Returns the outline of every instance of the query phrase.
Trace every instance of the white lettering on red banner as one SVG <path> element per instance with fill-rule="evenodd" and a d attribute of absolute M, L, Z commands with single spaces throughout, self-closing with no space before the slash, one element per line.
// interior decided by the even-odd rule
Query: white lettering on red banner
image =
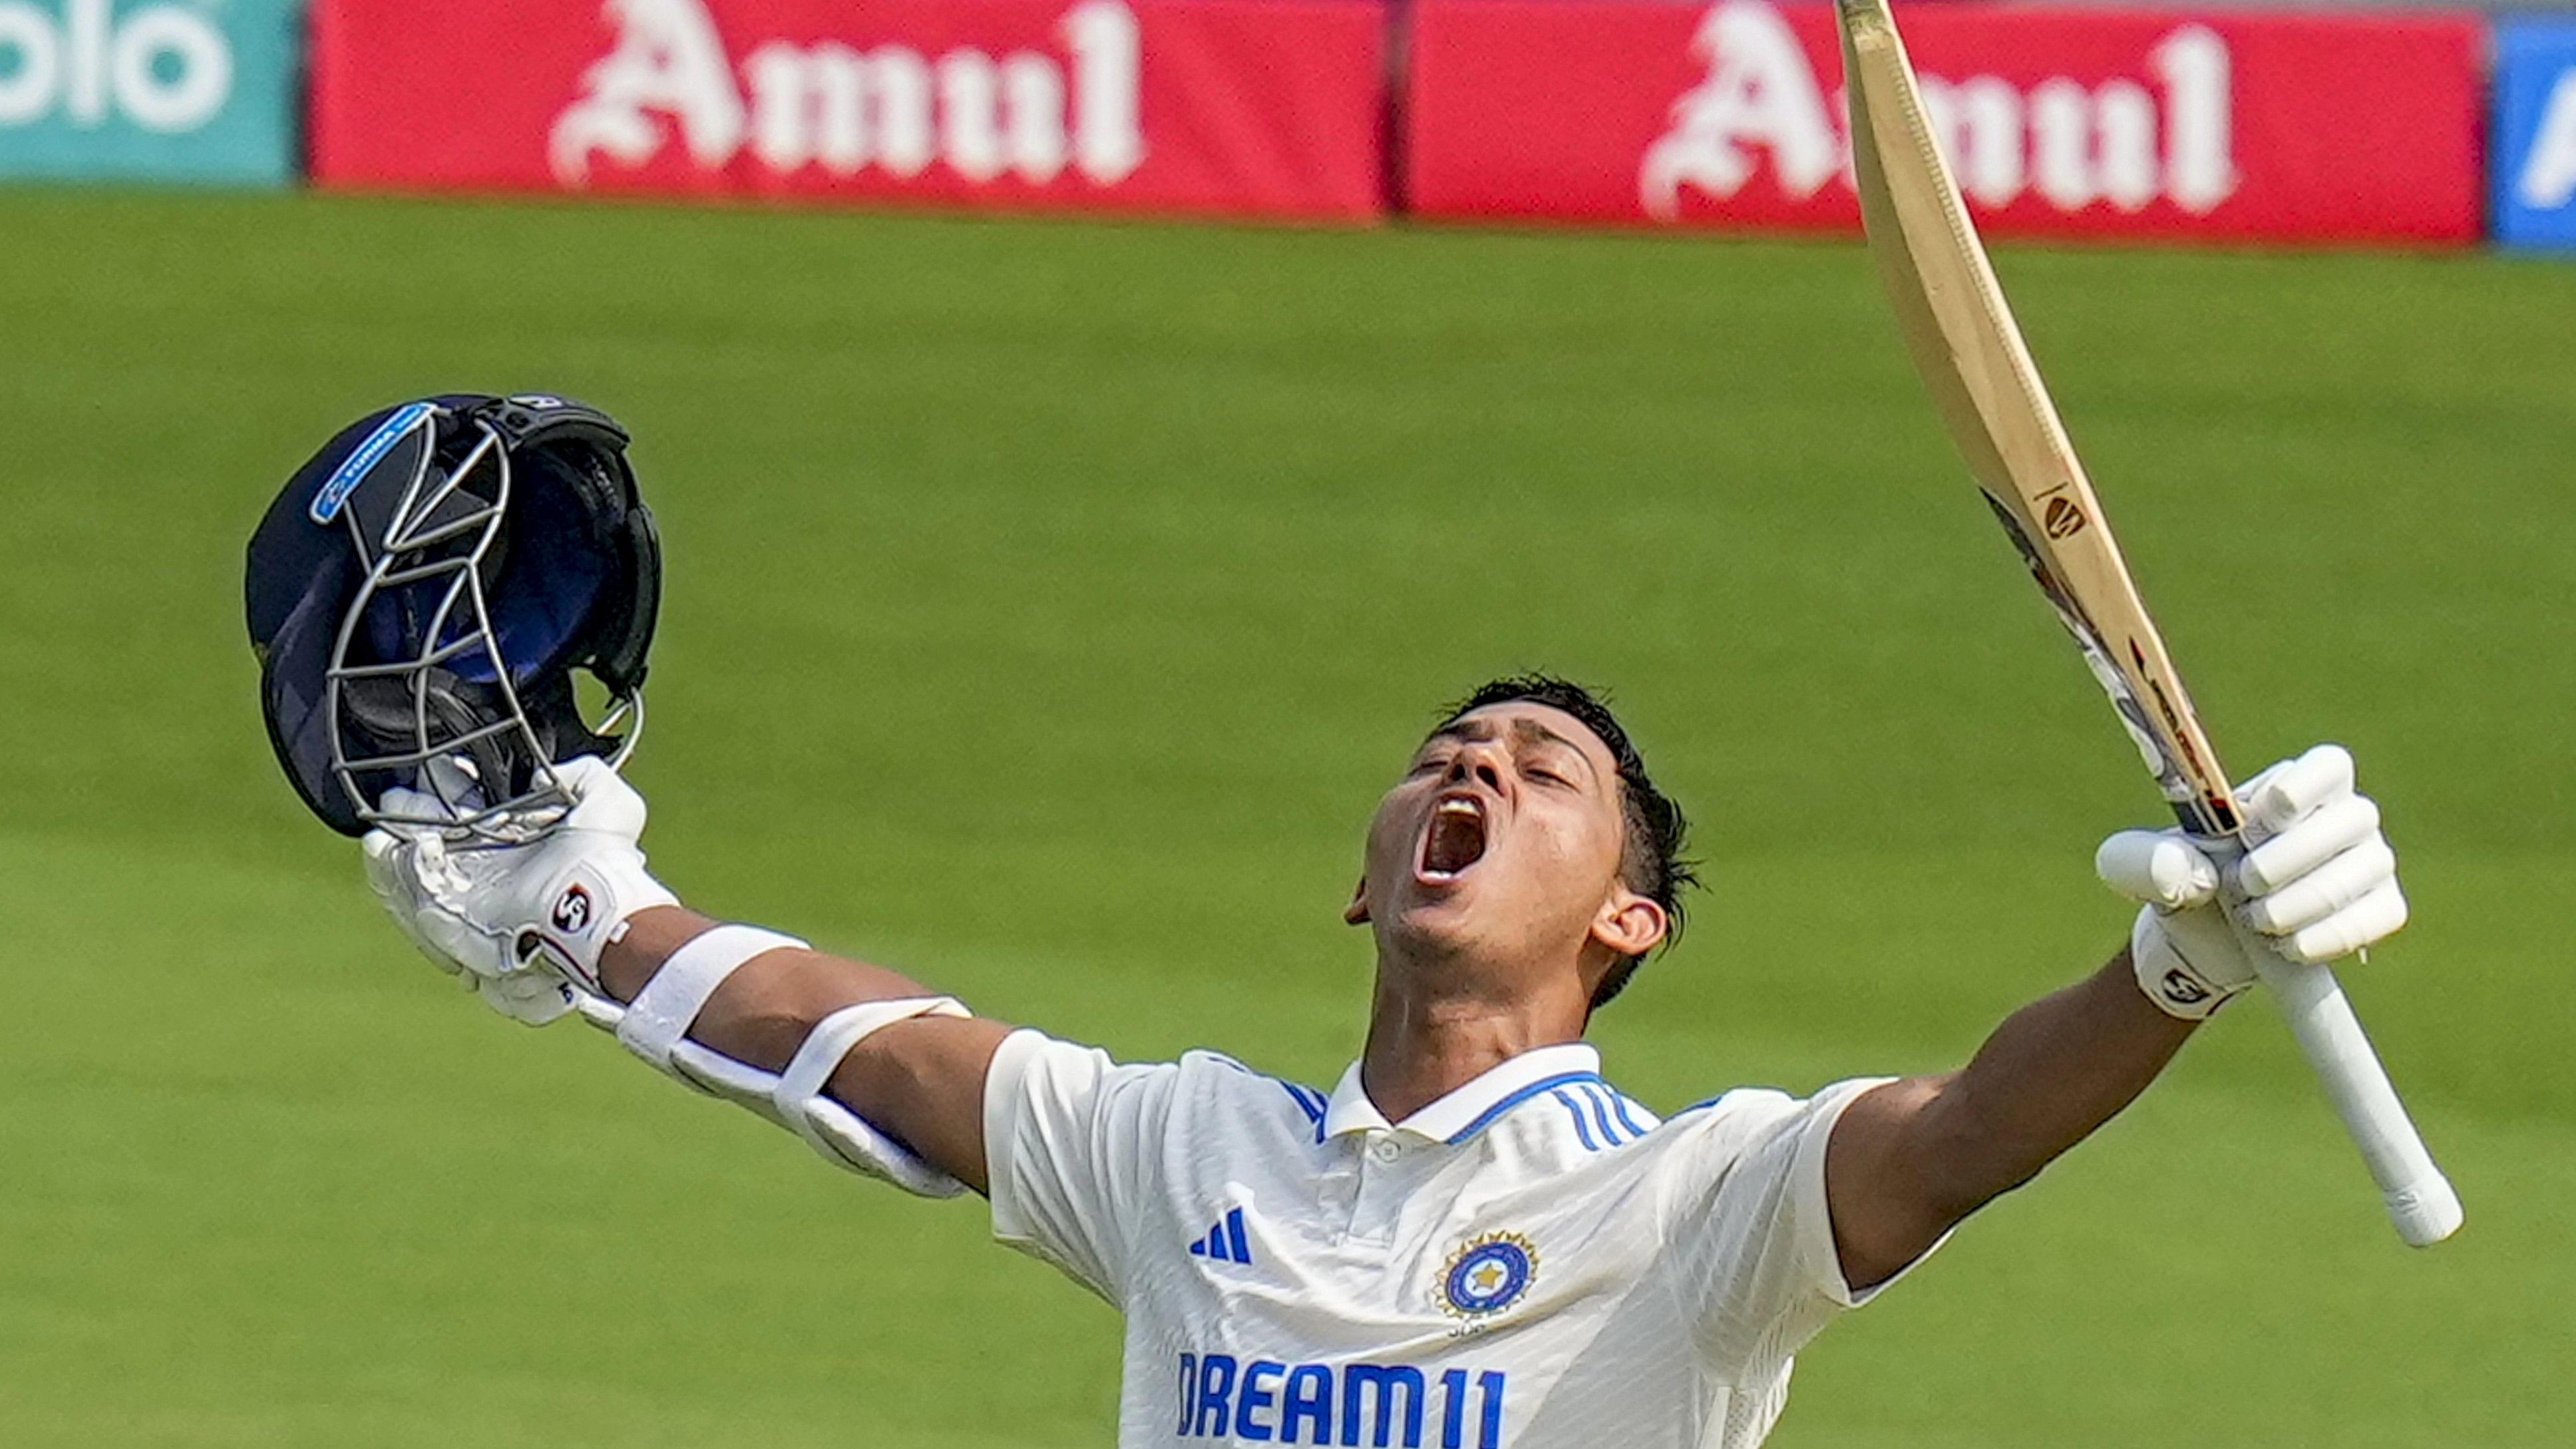
<path fill-rule="evenodd" d="M 2090 84 L 2062 75 L 2025 87 L 1993 76 L 1919 77 L 1926 112 L 1967 198 L 1986 207 L 2002 207 L 2034 192 L 2056 210 L 2070 212 L 2102 202 L 2131 213 L 2162 197 L 2191 215 L 2208 213 L 2235 191 L 2229 53 L 2225 40 L 2203 24 L 2184 24 L 2155 41 L 2136 74 Z M 1776 186 L 1791 198 L 1810 198 L 1831 181 L 1852 187 L 1845 99 L 1838 88 L 1829 96 L 1807 53 L 1774 6 L 1754 0 L 1728 0 L 1710 11 L 1695 31 L 1690 48 L 1708 67 L 1707 79 L 1674 102 L 1672 127 L 1649 147 L 1639 171 L 1640 203 L 1651 217 L 1676 220 L 1685 188 L 1723 200 L 1742 190 L 1767 159 Z"/>
<path fill-rule="evenodd" d="M 368 0 L 310 0 L 310 170 L 317 186 L 544 191 L 1367 221 L 1386 211 L 1385 12 L 1353 0 L 442 0 L 431 6 Z"/>
<path fill-rule="evenodd" d="M 632 168 L 650 162 L 676 134 L 700 167 L 721 169 L 745 151 L 782 176 L 811 165 L 834 177 L 854 176 L 872 167 L 906 179 L 940 163 L 971 182 L 1008 175 L 1033 183 L 1050 182 L 1070 167 L 1092 183 L 1111 186 L 1136 171 L 1146 154 L 1138 117 L 1142 52 L 1135 15 L 1119 0 L 1085 0 L 1066 11 L 1058 25 L 1061 54 L 952 48 L 934 57 L 896 42 L 865 49 L 833 40 L 802 46 L 780 39 L 758 44 L 736 65 L 701 0 L 607 0 L 603 12 L 617 33 L 615 49 L 583 74 L 585 94 L 560 115 L 550 131 L 548 153 L 553 172 L 567 186 L 586 184 L 595 156 Z"/>
<path fill-rule="evenodd" d="M 2481 234 L 2481 22 L 2474 14 L 2327 14 L 1951 1 L 1900 5 L 1899 16 L 1933 124 L 1979 225 L 1995 235 L 2384 241 L 2464 246 Z M 1711 0 L 1684 7 L 1656 0 L 1414 0 L 1405 124 L 1407 202 L 1426 217 L 1521 218 L 1663 226 L 1857 231 L 1835 19 L 1830 5 Z"/>

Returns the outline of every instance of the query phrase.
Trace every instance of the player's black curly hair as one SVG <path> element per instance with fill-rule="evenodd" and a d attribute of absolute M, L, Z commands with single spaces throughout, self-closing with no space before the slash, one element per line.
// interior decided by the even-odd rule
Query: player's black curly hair
<path fill-rule="evenodd" d="M 1494 679 L 1444 709 L 1434 735 L 1474 710 L 1501 703 L 1528 701 L 1558 709 L 1580 721 L 1605 744 L 1616 763 L 1627 833 L 1621 870 L 1628 888 L 1657 902 L 1670 922 L 1661 949 L 1678 939 L 1684 926 L 1683 892 L 1700 884 L 1694 863 L 1684 856 L 1688 823 L 1681 808 L 1655 785 L 1637 748 L 1609 709 L 1606 694 L 1545 673 L 1528 673 Z M 1589 1004 L 1595 1011 L 1620 994 L 1646 957 L 1642 954 L 1625 958 L 1602 979 Z"/>

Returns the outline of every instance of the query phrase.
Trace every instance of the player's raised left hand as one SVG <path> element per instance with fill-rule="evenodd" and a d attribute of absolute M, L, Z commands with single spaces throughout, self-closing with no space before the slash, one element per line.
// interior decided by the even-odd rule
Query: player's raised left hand
<path fill-rule="evenodd" d="M 433 964 L 470 982 L 487 1005 L 524 1023 L 544 1025 L 573 1010 L 577 993 L 604 997 L 598 976 L 598 959 L 621 922 L 638 911 L 677 902 L 647 871 L 638 840 L 647 816 L 643 798 L 608 765 L 587 756 L 556 767 L 574 805 L 532 842 L 517 846 L 453 845 L 433 829 L 379 828 L 362 839 L 368 882 L 397 925 Z M 409 798 L 387 802 L 409 812 L 435 811 L 435 797 L 395 791 Z"/>
<path fill-rule="evenodd" d="M 2106 840 L 2097 855 L 2097 871 L 2116 891 L 2145 904 L 2132 930 L 2132 955 L 2142 989 L 2167 1013 L 2191 1019 L 2204 1018 L 2256 979 L 2258 960 L 2267 953 L 2293 963 L 2321 963 L 2351 954 L 2385 938 L 2404 925 L 2409 913 L 2375 803 L 2357 792 L 2352 757 L 2331 743 L 2264 770 L 2236 791 L 2256 846 L 2236 856 L 2175 831 L 2124 831 Z"/>

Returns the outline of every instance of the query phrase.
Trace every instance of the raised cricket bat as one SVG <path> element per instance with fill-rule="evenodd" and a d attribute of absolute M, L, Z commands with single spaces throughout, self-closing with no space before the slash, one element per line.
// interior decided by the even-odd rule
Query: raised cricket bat
<path fill-rule="evenodd" d="M 2010 312 L 1939 147 L 1886 0 L 1837 0 L 1857 182 L 1867 233 L 1911 355 L 1976 481 L 2108 695 L 2183 826 L 2197 836 L 2244 840 L 2246 824 Z M 2462 1224 L 2462 1205 L 2423 1144 L 2330 969 L 2273 959 L 2260 970 L 2359 1149 L 2403 1241 L 2422 1248 L 2448 1237 Z"/>

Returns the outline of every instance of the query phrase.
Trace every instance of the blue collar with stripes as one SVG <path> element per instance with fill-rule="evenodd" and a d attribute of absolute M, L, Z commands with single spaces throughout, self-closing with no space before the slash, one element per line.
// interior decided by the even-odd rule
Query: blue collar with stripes
<path fill-rule="evenodd" d="M 1538 1099 L 1572 1112 L 1578 1136 L 1590 1147 L 1616 1145 L 1642 1135 L 1652 1121 L 1609 1086 L 1600 1075 L 1598 1049 L 1580 1042 L 1538 1048 L 1503 1062 L 1396 1123 L 1389 1123 L 1362 1088 L 1360 1063 L 1350 1064 L 1328 1101 L 1321 1128 L 1325 1138 L 1356 1132 L 1397 1130 L 1453 1145 L 1468 1141 L 1518 1107 Z"/>

